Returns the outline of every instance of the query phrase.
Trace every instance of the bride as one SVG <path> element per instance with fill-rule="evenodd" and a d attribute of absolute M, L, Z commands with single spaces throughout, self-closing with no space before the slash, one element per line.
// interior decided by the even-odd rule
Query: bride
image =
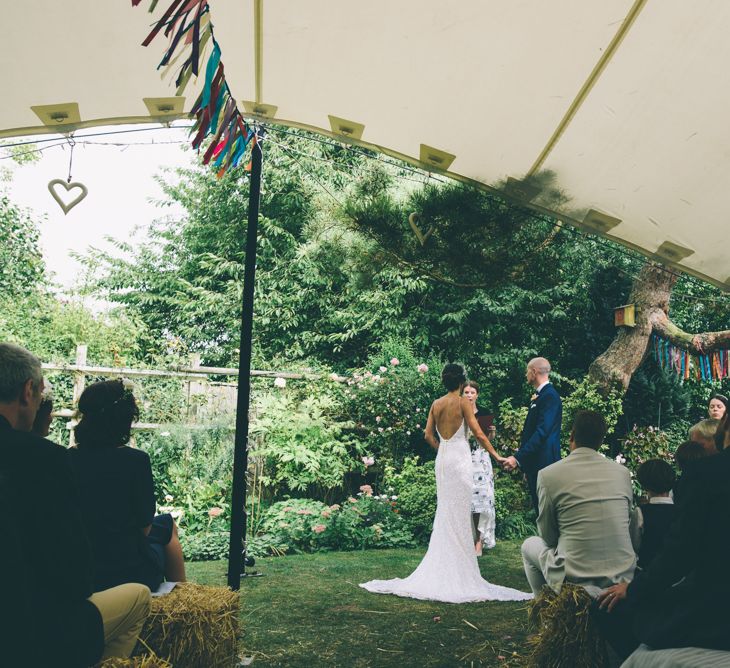
<path fill-rule="evenodd" d="M 435 466 L 437 489 L 437 510 L 427 553 L 415 571 L 409 577 L 386 580 L 374 580 L 359 585 L 369 591 L 412 598 L 457 603 L 491 600 L 516 601 L 531 599 L 533 595 L 490 583 L 481 577 L 472 539 L 471 519 L 472 463 L 467 434 L 469 428 L 481 445 L 501 464 L 505 459 L 497 453 L 478 425 L 472 404 L 460 395 L 466 379 L 463 366 L 456 364 L 447 364 L 442 371 L 442 381 L 448 393 L 432 404 L 425 431 L 425 438 L 437 451 Z"/>

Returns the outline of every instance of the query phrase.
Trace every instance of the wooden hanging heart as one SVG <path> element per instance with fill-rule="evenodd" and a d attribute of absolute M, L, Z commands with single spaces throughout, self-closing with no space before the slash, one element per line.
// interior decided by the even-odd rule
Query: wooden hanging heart
<path fill-rule="evenodd" d="M 59 204 L 65 215 L 88 195 L 88 190 L 86 186 L 79 182 L 67 183 L 60 179 L 53 179 L 48 184 L 48 189 L 54 199 Z M 67 203 L 64 202 L 59 194 L 56 190 L 56 186 L 62 186 L 67 193 L 76 188 L 80 189 L 80 192 L 71 200 Z"/>
<path fill-rule="evenodd" d="M 428 231 L 424 234 L 418 226 L 417 221 L 419 218 L 418 214 L 414 212 L 415 213 L 410 214 L 408 220 L 410 226 L 422 246 L 424 246 L 428 238 L 430 237 L 434 230 L 433 226 L 430 227 Z"/>

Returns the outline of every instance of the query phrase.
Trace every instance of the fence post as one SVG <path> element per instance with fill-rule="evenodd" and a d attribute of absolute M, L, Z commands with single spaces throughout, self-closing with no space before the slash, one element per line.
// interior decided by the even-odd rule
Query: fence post
<path fill-rule="evenodd" d="M 85 388 L 85 375 L 83 371 L 74 371 L 74 379 L 72 405 L 72 410 L 76 410 L 79 399 Z M 87 345 L 83 344 L 79 344 L 76 348 L 76 354 L 75 365 L 78 367 L 87 365 Z M 69 447 L 75 446 L 75 433 L 74 429 L 69 429 Z"/>
<path fill-rule="evenodd" d="M 186 384 L 187 386 L 187 395 L 186 399 L 187 403 L 186 412 L 187 417 L 197 421 L 198 407 L 195 401 L 195 397 L 203 391 L 203 384 L 196 380 L 196 381 L 188 379 Z M 190 362 L 190 369 L 199 369 L 201 365 L 201 357 L 199 353 L 195 353 L 191 355 Z"/>

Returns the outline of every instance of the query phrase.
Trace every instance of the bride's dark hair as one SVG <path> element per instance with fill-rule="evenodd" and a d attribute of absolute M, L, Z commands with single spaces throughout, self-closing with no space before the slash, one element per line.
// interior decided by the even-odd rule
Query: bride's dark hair
<path fill-rule="evenodd" d="M 443 384 L 448 391 L 452 391 L 458 389 L 461 385 L 467 381 L 465 370 L 463 366 L 459 364 L 449 363 L 444 366 L 441 376 Z"/>

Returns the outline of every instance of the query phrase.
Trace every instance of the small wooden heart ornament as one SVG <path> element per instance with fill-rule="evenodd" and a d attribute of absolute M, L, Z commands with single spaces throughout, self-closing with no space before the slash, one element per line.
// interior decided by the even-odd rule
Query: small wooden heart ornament
<path fill-rule="evenodd" d="M 433 226 L 430 227 L 428 231 L 424 234 L 418 226 L 417 223 L 419 216 L 418 214 L 414 212 L 409 215 L 408 221 L 411 228 L 422 246 L 424 246 L 428 238 L 430 237 L 434 230 Z"/>
<path fill-rule="evenodd" d="M 79 182 L 68 183 L 60 179 L 53 179 L 48 184 L 48 189 L 54 199 L 59 204 L 65 215 L 88 195 L 88 190 L 86 186 Z M 67 193 L 76 188 L 80 189 L 79 193 L 67 203 L 64 202 L 59 194 L 56 190 L 57 185 L 63 187 Z"/>

